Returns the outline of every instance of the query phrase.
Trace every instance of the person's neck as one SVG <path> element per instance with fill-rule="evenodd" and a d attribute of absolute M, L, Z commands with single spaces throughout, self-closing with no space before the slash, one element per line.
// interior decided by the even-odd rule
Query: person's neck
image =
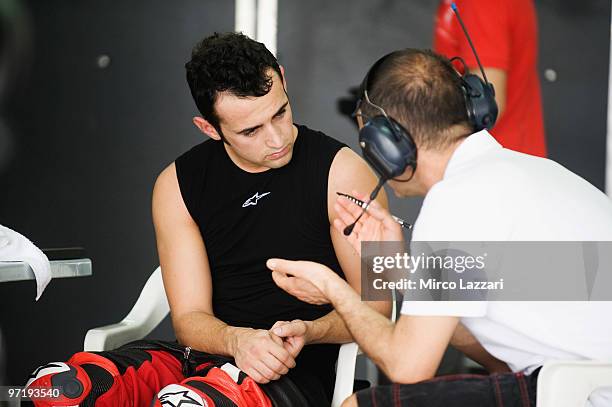
<path fill-rule="evenodd" d="M 449 130 L 449 134 L 444 136 L 452 140 L 458 140 L 443 148 L 420 148 L 418 152 L 417 170 L 415 174 L 416 179 L 421 188 L 423 195 L 426 195 L 435 184 L 442 180 L 449 162 L 456 149 L 465 141 L 465 128 L 454 128 Z"/>

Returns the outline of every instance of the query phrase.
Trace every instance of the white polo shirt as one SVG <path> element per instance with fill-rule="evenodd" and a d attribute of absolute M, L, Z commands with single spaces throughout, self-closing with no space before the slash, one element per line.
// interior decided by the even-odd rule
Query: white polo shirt
<path fill-rule="evenodd" d="M 586 181 L 554 161 L 524 154 L 504 148 L 484 129 L 468 137 L 454 152 L 445 171 L 443 179 L 433 186 L 426 196 L 413 230 L 412 241 L 612 241 L 612 203 L 608 197 Z M 461 321 L 472 333 L 489 353 L 508 364 L 513 371 L 529 373 L 550 359 L 594 359 L 612 362 L 612 302 L 431 302 L 405 301 L 400 312 L 411 315 L 445 315 L 461 317 Z"/>

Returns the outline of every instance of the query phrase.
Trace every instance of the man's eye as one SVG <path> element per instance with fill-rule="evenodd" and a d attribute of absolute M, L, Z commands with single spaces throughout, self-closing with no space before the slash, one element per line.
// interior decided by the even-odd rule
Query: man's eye
<path fill-rule="evenodd" d="M 275 115 L 275 118 L 282 118 L 284 115 L 286 111 L 287 110 L 283 110 L 279 112 Z"/>
<path fill-rule="evenodd" d="M 241 133 L 245 136 L 250 137 L 255 135 L 256 131 L 254 128 L 253 130 L 249 130 L 245 132 Z"/>

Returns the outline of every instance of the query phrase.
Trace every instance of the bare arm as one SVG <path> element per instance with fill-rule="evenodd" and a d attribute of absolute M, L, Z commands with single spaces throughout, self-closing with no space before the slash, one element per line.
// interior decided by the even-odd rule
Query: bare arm
<path fill-rule="evenodd" d="M 459 323 L 451 339 L 450 344 L 455 348 L 466 355 L 466 356 L 479 363 L 491 373 L 496 373 L 509 372 L 511 371 L 507 365 L 507 364 L 496 358 L 486 351 L 478 341 L 463 324 Z"/>
<path fill-rule="evenodd" d="M 434 316 L 412 316 L 402 315 L 395 325 L 391 321 L 362 302 L 359 295 L 343 280 L 325 266 L 317 263 L 305 261 L 291 261 L 279 259 L 270 259 L 267 264 L 273 271 L 293 276 L 292 278 L 310 282 L 334 305 L 335 309 L 342 318 L 353 337 L 363 350 L 386 374 L 392 381 L 400 383 L 414 383 L 432 378 L 438 367 L 443 354 L 448 345 L 458 323 L 458 317 Z"/>
<path fill-rule="evenodd" d="M 376 176 L 362 158 L 348 148 L 343 148 L 337 154 L 330 169 L 328 180 L 328 214 L 331 225 L 337 216 L 336 209 L 337 192 L 351 193 L 354 189 L 368 194 L 377 184 Z M 346 343 L 354 340 L 336 310 L 314 321 L 304 321 L 304 327 L 288 327 L 278 333 L 283 336 L 305 334 L 305 343 Z M 357 293 L 361 293 L 361 271 L 360 256 L 347 241 L 341 232 L 330 226 L 330 233 L 335 252 L 348 283 Z M 370 307 L 389 318 L 392 306 L 391 302 L 367 302 Z M 388 207 L 385 191 L 381 190 L 376 200 L 384 209 Z M 285 280 L 289 285 L 291 280 Z"/>
<path fill-rule="evenodd" d="M 352 150 L 345 147 L 338 152 L 331 166 L 328 183 L 328 214 L 331 225 L 338 216 L 335 206 L 338 197 L 337 192 L 341 192 L 351 194 L 353 190 L 362 191 L 368 194 L 373 190 L 379 180 L 364 160 Z M 361 294 L 361 265 L 360 254 L 355 251 L 343 234 L 331 226 L 330 232 L 336 254 L 348 283 L 357 293 Z M 319 341 L 342 343 L 352 341 L 353 338 L 336 310 L 317 321 L 323 327 Z M 391 315 L 392 302 L 366 302 L 371 308 L 388 317 Z M 382 188 L 376 200 L 383 207 L 388 209 L 388 203 L 385 191 Z"/>
<path fill-rule="evenodd" d="M 357 298 L 346 293 L 336 292 L 333 299 L 333 304 L 341 315 L 356 341 L 364 352 L 377 364 L 394 383 L 415 383 L 433 378 L 458 322 L 458 317 L 434 316 L 414 316 L 402 315 L 395 325 L 380 315 L 375 313 L 359 302 Z"/>
<path fill-rule="evenodd" d="M 153 193 L 152 208 L 158 251 L 164 284 L 170 307 L 173 326 L 179 342 L 195 349 L 210 353 L 234 357 L 240 368 L 257 381 L 262 382 L 279 377 L 295 364 L 293 357 L 284 349 L 280 338 L 275 338 L 267 331 L 229 326 L 214 316 L 212 306 L 212 280 L 205 245 L 198 227 L 190 215 L 183 201 L 177 180 L 175 167 L 173 163 L 161 173 L 156 182 Z"/>

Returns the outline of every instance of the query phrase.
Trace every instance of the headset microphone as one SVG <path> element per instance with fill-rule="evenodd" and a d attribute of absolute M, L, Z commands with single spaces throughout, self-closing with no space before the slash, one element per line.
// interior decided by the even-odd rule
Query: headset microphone
<path fill-rule="evenodd" d="M 379 192 L 382 187 L 387 180 L 387 179 L 381 177 L 376 187 L 370 195 L 368 202 L 363 206 L 361 214 L 357 218 L 351 225 L 346 226 L 343 232 L 345 236 L 349 236 L 352 232 L 355 226 L 360 219 L 366 211 L 370 203 L 375 199 Z"/>

